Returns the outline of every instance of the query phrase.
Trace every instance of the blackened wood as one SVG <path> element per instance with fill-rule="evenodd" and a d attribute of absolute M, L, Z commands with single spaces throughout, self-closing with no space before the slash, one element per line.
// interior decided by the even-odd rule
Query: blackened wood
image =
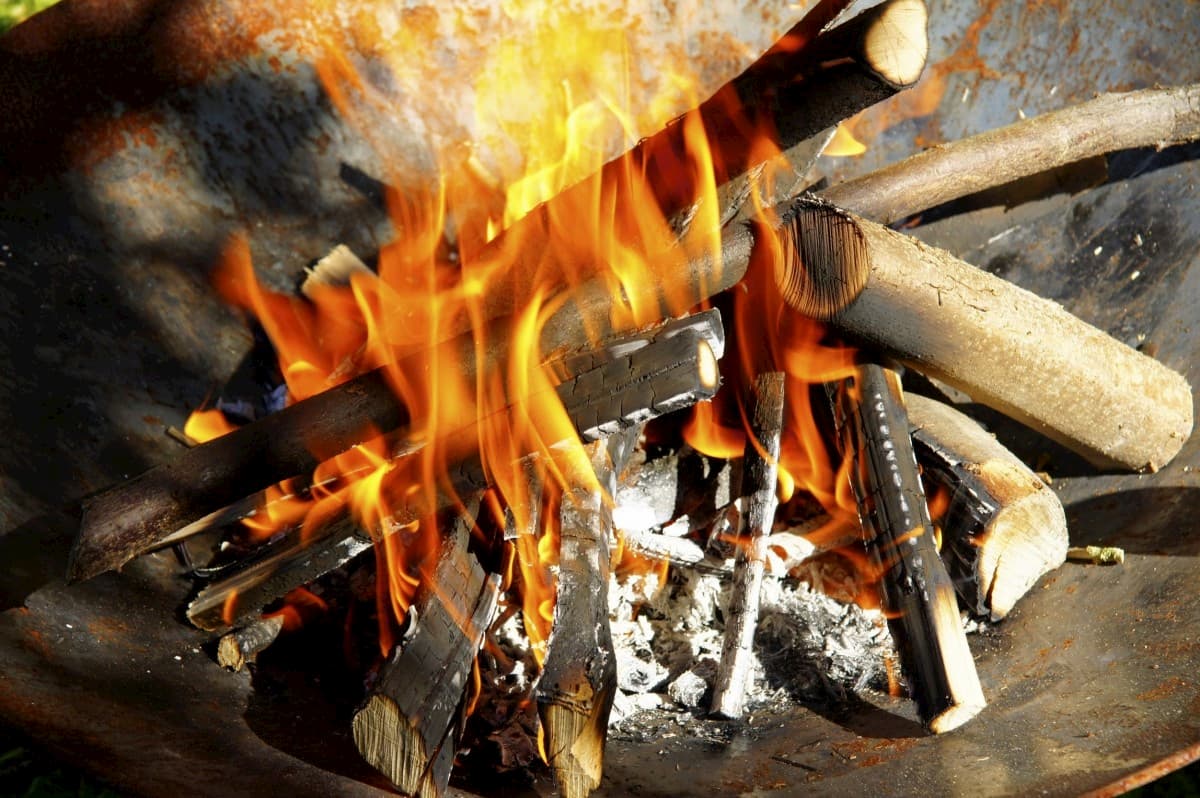
<path fill-rule="evenodd" d="M 277 614 L 255 620 L 223 636 L 218 643 L 217 654 L 218 665 L 239 672 L 256 661 L 258 655 L 272 644 L 282 631 L 284 620 L 282 615 Z"/>
<path fill-rule="evenodd" d="M 772 531 L 777 505 L 778 464 L 784 415 L 784 372 L 768 372 L 755 377 L 750 398 L 750 422 L 743 461 L 742 500 L 746 505 L 744 533 L 740 537 L 732 580 L 729 605 L 725 617 L 725 629 L 721 656 L 715 681 L 711 709 L 719 717 L 737 719 L 743 715 L 745 693 L 752 678 L 752 650 L 757 624 L 761 586 L 766 557 L 767 538 Z"/>
<path fill-rule="evenodd" d="M 855 377 L 827 385 L 844 458 L 853 460 L 849 473 L 863 528 L 868 556 L 879 573 L 882 604 L 900 657 L 902 669 L 924 725 L 935 733 L 950 731 L 974 717 L 986 704 L 960 618 L 954 588 L 940 559 L 912 444 L 897 373 L 872 362 L 857 367 Z"/>
<path fill-rule="evenodd" d="M 1000 621 L 1041 576 L 1064 563 L 1069 543 L 1066 517 L 1060 500 L 1045 482 L 970 417 L 939 401 L 909 394 L 906 402 L 914 447 L 925 476 L 942 495 L 946 509 L 941 519 L 942 539 L 941 553 L 962 601 L 971 612 Z"/>
<path fill-rule="evenodd" d="M 716 189 L 721 226 L 734 219 L 748 219 L 762 209 L 768 208 L 796 194 L 829 139 L 835 126 L 918 81 L 928 54 L 927 13 L 923 0 L 890 0 L 866 11 L 808 41 L 815 18 L 803 21 L 804 32 L 796 30 L 731 84 L 743 107 L 751 111 L 743 131 L 727 131 L 716 145 L 721 157 L 728 159 L 728 139 L 765 128 L 781 153 L 768 161 L 752 160 L 731 169 L 731 177 Z M 719 93 L 699 110 L 702 116 L 728 112 L 728 100 Z M 694 219 L 699 207 L 691 206 L 672 223 L 681 234 Z M 709 125 L 720 131 L 720 124 Z"/>
<path fill-rule="evenodd" d="M 461 729 L 461 709 L 475 657 L 496 612 L 499 590 L 499 576 L 486 574 L 468 548 L 471 518 L 459 518 L 445 539 L 435 568 L 423 585 L 412 616 L 415 626 L 385 665 L 364 706 L 355 714 L 352 724 L 354 740 L 361 755 L 404 794 L 426 798 L 445 794 L 455 753 L 455 741 Z"/>
<path fill-rule="evenodd" d="M 188 607 L 186 613 L 189 621 L 199 628 L 209 631 L 224 630 L 242 623 L 258 614 L 267 604 L 343 565 L 371 548 L 372 542 L 351 520 L 343 518 L 318 529 L 308 536 L 302 536 L 298 530 L 289 531 L 282 542 L 278 543 L 269 555 L 202 589 Z"/>
<path fill-rule="evenodd" d="M 1174 458 L 1193 428 L 1192 390 L 1178 373 L 1073 316 L 1062 307 L 962 261 L 951 254 L 817 200 L 800 197 L 787 212 L 781 229 L 784 241 L 778 272 L 785 275 L 785 293 L 791 306 L 891 355 L 920 371 L 937 378 L 1102 465 L 1153 471 Z"/>
<path fill-rule="evenodd" d="M 615 527 L 624 531 L 635 531 L 680 524 L 692 531 L 699 531 L 711 524 L 717 514 L 736 498 L 740 484 L 741 460 L 722 460 L 704 455 L 687 446 L 680 450 L 649 460 L 632 463 L 619 475 L 613 509 Z"/>
<path fill-rule="evenodd" d="M 950 201 L 1096 155 L 1142 147 L 1164 147 L 1200 138 L 1200 84 L 1102 95 L 1093 100 L 930 149 L 882 169 L 826 189 L 821 195 L 835 204 L 886 224 Z"/>
<path fill-rule="evenodd" d="M 590 441 L 615 432 L 631 429 L 649 419 L 712 397 L 718 388 L 715 359 L 709 341 L 724 338 L 718 313 L 711 311 L 703 315 L 707 322 L 703 330 L 686 325 L 662 340 L 654 340 L 623 356 L 605 358 L 598 367 L 563 382 L 555 389 L 578 435 Z M 187 610 L 190 622 L 206 630 L 223 629 L 256 612 L 270 602 L 340 566 L 371 546 L 369 541 L 350 519 L 341 518 L 311 532 L 304 539 L 295 529 L 271 556 L 202 589 Z M 448 477 L 452 490 L 438 494 L 436 507 L 420 505 L 420 498 L 393 506 L 388 528 L 401 526 L 420 517 L 452 507 L 463 497 L 488 489 L 492 481 L 477 456 L 449 466 Z M 382 536 L 391 530 L 376 530 Z M 525 467 L 519 462 L 512 467 Z"/>
<path fill-rule="evenodd" d="M 609 715 L 616 688 L 616 665 L 609 621 L 607 600 L 612 522 L 607 496 L 616 488 L 609 448 L 600 441 L 588 445 L 590 466 L 595 474 L 575 477 L 579 486 L 564 493 L 561 503 L 559 569 L 553 622 L 542 671 L 535 689 L 546 757 L 564 798 L 583 798 L 600 784 Z"/>

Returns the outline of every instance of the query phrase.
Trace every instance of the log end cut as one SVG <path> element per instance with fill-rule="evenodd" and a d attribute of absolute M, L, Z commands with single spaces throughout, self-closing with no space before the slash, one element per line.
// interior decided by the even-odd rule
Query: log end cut
<path fill-rule="evenodd" d="M 429 766 L 432 752 L 426 751 L 422 735 L 412 728 L 396 703 L 387 696 L 375 694 L 353 718 L 352 726 L 354 742 L 359 752 L 370 765 L 384 775 L 406 795 L 435 796 L 441 794 L 432 780 Z"/>

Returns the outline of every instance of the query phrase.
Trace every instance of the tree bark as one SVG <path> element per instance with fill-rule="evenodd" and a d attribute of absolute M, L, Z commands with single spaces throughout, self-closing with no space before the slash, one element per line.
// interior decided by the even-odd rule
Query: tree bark
<path fill-rule="evenodd" d="M 971 418 L 938 401 L 910 394 L 906 402 L 914 446 L 925 475 L 944 497 L 945 510 L 942 516 L 942 554 L 962 600 L 971 612 L 1000 621 L 1040 577 L 1064 563 L 1069 541 L 1064 509 L 1056 494 L 1035 473 Z"/>
<path fill-rule="evenodd" d="M 1154 471 L 1173 458 L 1189 435 L 1193 424 L 1191 388 L 1182 376 L 1071 315 L 1060 306 L 967 264 L 947 253 L 817 200 L 801 197 L 783 216 L 781 256 L 776 265 L 787 301 L 801 312 L 822 320 L 857 339 L 888 352 L 915 369 L 935 377 L 1082 454 L 1099 466 Z"/>
<path fill-rule="evenodd" d="M 882 169 L 826 189 L 821 195 L 832 203 L 886 224 L 896 221 L 941 204 L 1038 173 L 1098 155 L 1132 148 L 1170 146 L 1200 138 L 1200 84 L 1102 95 L 1093 100 L 930 149 Z"/>

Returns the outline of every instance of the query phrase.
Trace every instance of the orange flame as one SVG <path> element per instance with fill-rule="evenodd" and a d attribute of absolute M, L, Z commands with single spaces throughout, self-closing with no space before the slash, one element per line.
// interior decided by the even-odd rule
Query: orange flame
<path fill-rule="evenodd" d="M 619 127 L 629 142 L 697 84 L 690 74 L 677 69 L 662 95 L 632 101 L 625 32 L 601 20 L 538 4 L 512 0 L 504 6 L 509 15 L 540 15 L 528 41 L 508 42 L 486 55 L 474 113 L 518 146 L 509 159 L 495 147 L 486 163 L 474 152 L 430 143 L 430 155 L 440 167 L 436 184 L 415 190 L 398 159 L 382 178 L 406 190 L 385 192 L 397 239 L 380 250 L 377 274 L 357 274 L 348 285 L 320 286 L 303 300 L 269 291 L 256 279 L 247 241 L 232 239 L 214 279 L 223 297 L 258 320 L 276 348 L 291 402 L 298 401 L 380 366 L 412 420 L 404 435 L 414 454 L 396 461 L 379 438 L 323 462 L 305 492 L 290 484 L 277 485 L 248 524 L 260 536 L 298 525 L 306 535 L 347 509 L 376 539 L 380 647 L 386 654 L 436 558 L 438 542 L 433 512 L 457 503 L 448 474 L 452 466 L 477 453 L 493 490 L 484 505 L 499 520 L 507 511 L 519 533 L 512 543 L 523 593 L 524 624 L 540 660 L 553 617 L 558 505 L 564 492 L 591 478 L 587 455 L 553 389 L 556 381 L 540 343 L 548 320 L 581 285 L 602 286 L 613 299 L 608 327 L 626 330 L 687 311 L 701 299 L 662 267 L 680 257 L 670 216 L 685 207 L 694 210 L 686 250 L 720 256 L 718 183 L 778 154 L 770 121 L 746 112 L 734 91 L 722 92 L 671 126 L 662 146 L 645 146 L 605 165 L 603 131 Z M 696 408 L 685 435 L 696 449 L 721 457 L 739 456 L 746 445 L 739 387 L 765 368 L 787 372 L 787 420 L 780 465 L 781 494 L 809 490 L 841 524 L 856 512 L 845 481 L 835 475 L 808 399 L 810 386 L 848 374 L 854 352 L 826 341 L 825 328 L 786 308 L 767 269 L 751 267 L 751 276 L 732 299 L 737 343 L 718 402 Z M 346 54 L 327 41 L 315 67 L 331 103 L 379 154 L 390 152 L 374 122 L 389 106 Z M 401 31 L 391 44 L 393 81 L 419 94 L 427 90 L 408 62 L 423 49 L 418 33 Z M 819 26 L 789 36 L 774 50 L 775 61 L 800 48 Z M 838 2 L 825 2 L 820 13 L 830 15 Z M 768 185 L 774 176 L 768 169 L 758 179 Z M 584 329 L 590 341 L 604 331 Z"/>

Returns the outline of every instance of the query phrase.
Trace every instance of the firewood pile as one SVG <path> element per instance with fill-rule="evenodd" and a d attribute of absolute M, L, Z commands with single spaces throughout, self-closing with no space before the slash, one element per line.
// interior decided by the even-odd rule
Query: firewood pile
<path fill-rule="evenodd" d="M 373 369 L 356 362 L 331 389 L 263 415 L 89 500 L 69 566 L 72 580 L 86 580 L 148 552 L 174 545 L 196 583 L 186 621 L 217 636 L 220 665 L 245 669 L 301 620 L 305 601 L 384 616 L 404 590 L 404 609 L 380 656 L 361 655 L 365 689 L 350 726 L 361 756 L 405 795 L 441 795 L 456 768 L 518 770 L 546 762 L 563 796 L 585 796 L 601 784 L 607 730 L 645 710 L 672 703 L 719 727 L 780 696 L 762 685 L 771 658 L 762 647 L 839 636 L 851 657 L 812 679 L 831 698 L 896 682 L 908 693 L 929 733 L 950 733 L 987 708 L 965 629 L 1002 621 L 1038 580 L 1067 559 L 1069 536 L 1063 506 L 1045 481 L 949 399 L 964 393 L 1106 468 L 1154 473 L 1176 455 L 1192 431 L 1192 392 L 1184 377 L 1040 297 L 888 226 L 960 197 L 1098 154 L 1200 139 L 1200 86 L 1112 94 L 928 151 L 856 180 L 829 186 L 811 184 L 812 166 L 842 121 L 917 82 L 928 54 L 926 8 L 920 0 L 891 0 L 847 20 L 801 22 L 803 47 L 777 46 L 694 113 L 717 138 L 723 173 L 715 210 L 689 199 L 667 208 L 673 246 L 655 254 L 663 279 L 624 286 L 624 296 L 598 278 L 564 283 L 537 331 L 535 369 L 548 378 L 498 412 L 521 414 L 549 399 L 562 411 L 564 437 L 502 457 L 481 450 L 488 419 L 437 434 L 447 458 L 434 490 L 408 490 L 370 518 L 340 505 L 324 517 L 286 522 L 265 541 L 245 529 L 294 500 L 325 496 L 371 471 L 322 467 L 347 450 L 370 449 L 389 480 L 417 479 L 422 420 L 397 392 L 390 371 L 439 362 L 480 383 L 521 356 L 519 309 L 536 288 L 518 268 L 490 287 L 480 315 L 422 351 Z M 798 409 L 812 417 L 817 437 L 804 443 L 830 462 L 842 499 L 793 493 L 781 468 Z M 811 325 L 833 363 L 806 374 L 757 336 L 765 325 L 798 323 Z M 374 279 L 372 269 L 341 247 L 315 263 L 301 292 L 306 296 Z M 519 219 L 487 246 L 537 251 L 556 208 L 573 207 L 570 189 Z M 683 437 L 697 405 L 742 427 L 738 451 L 706 452 Z M 653 179 L 669 154 L 686 151 L 683 121 L 638 144 L 630 157 Z M 730 98 L 777 138 L 768 163 L 724 119 Z M 650 323 L 622 323 L 625 304 L 659 308 Z M 507 504 L 498 481 L 516 479 L 526 501 Z M 408 571 L 389 574 L 386 563 L 400 550 L 409 552 Z M 941 386 L 940 398 L 905 391 L 912 374 L 925 394 Z M 688 623 L 702 644 L 678 642 Z M 265 404 L 225 396 L 226 408 Z M 667 291 L 688 296 L 683 314 Z"/>

